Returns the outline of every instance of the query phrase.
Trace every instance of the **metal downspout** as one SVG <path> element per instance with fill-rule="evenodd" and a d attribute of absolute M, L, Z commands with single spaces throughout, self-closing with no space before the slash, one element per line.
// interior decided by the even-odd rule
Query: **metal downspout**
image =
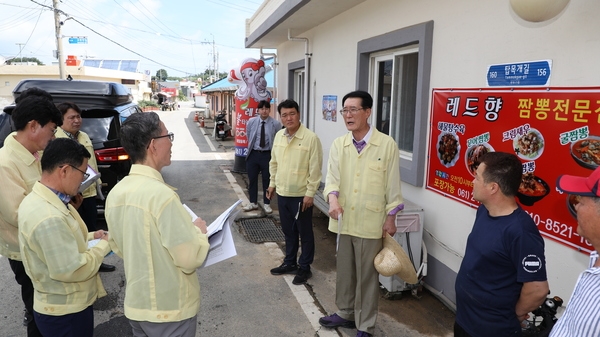
<path fill-rule="evenodd" d="M 263 49 L 261 46 L 260 51 L 260 56 L 262 60 L 265 56 L 271 56 L 273 57 L 273 61 L 272 65 L 274 81 L 273 86 L 273 100 L 275 107 L 275 111 L 277 111 L 277 104 L 279 103 L 278 98 L 278 87 L 277 82 L 278 84 L 277 71 L 278 65 L 277 58 L 277 54 L 275 53 L 263 53 Z M 279 114 L 275 113 L 275 117 L 278 121 L 279 120 L 278 115 Z"/>
<path fill-rule="evenodd" d="M 304 101 L 303 106 L 304 110 L 304 114 L 306 117 L 306 126 L 309 127 L 310 120 L 309 101 L 309 85 L 310 63 L 309 61 L 312 54 L 309 53 L 309 49 L 308 45 L 309 43 L 309 39 L 304 37 L 291 37 L 291 29 L 288 29 L 288 40 L 293 41 L 304 41 L 305 45 L 305 65 L 304 88 Z"/>

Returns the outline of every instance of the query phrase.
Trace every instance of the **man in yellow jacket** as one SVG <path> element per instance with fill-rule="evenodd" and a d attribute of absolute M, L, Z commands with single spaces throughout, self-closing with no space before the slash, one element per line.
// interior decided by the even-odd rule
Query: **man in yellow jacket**
<path fill-rule="evenodd" d="M 373 334 L 378 311 L 379 285 L 378 273 L 374 266 L 374 258 L 382 248 L 382 239 L 387 233 L 392 236 L 396 233 L 395 219 L 397 213 L 404 208 L 400 185 L 399 152 L 396 142 L 390 137 L 378 131 L 368 123 L 372 111 L 373 99 L 369 93 L 362 91 L 354 91 L 344 96 L 342 101 L 343 107 L 341 112 L 349 133 L 334 140 L 330 150 L 325 188 L 323 193 L 329 200 L 329 230 L 339 234 L 339 247 L 337 259 L 336 303 L 338 312 L 320 319 L 319 323 L 326 327 L 357 327 L 357 337 L 369 337 Z M 341 227 L 338 221 L 341 216 Z"/>
<path fill-rule="evenodd" d="M 98 298 L 106 295 L 97 271 L 104 257 L 110 250 L 107 233 L 101 230 L 90 234 L 76 209 L 70 204 L 70 196 L 77 195 L 80 183 L 88 177 L 85 171 L 90 156 L 85 147 L 70 139 L 57 139 L 50 142 L 44 151 L 41 161 L 42 173 L 41 180 L 34 185 L 31 193 L 26 196 L 19 207 L 18 216 L 20 249 L 25 269 L 32 281 L 34 289 L 34 318 L 40 332 L 45 336 L 71 336 L 92 337 L 94 324 L 92 303 Z M 88 249 L 88 242 L 92 239 L 102 239 L 94 246 Z"/>
<path fill-rule="evenodd" d="M 62 114 L 63 122 L 62 126 L 57 129 L 56 138 L 69 138 L 76 141 L 85 147 L 91 156 L 88 161 L 88 165 L 98 173 L 98 167 L 94 151 L 93 145 L 90 138 L 85 132 L 81 131 L 82 121 L 82 111 L 75 103 L 69 102 L 64 102 L 57 105 L 57 107 Z M 97 203 L 96 199 L 98 186 L 103 182 L 99 179 L 82 192 L 83 201 L 77 210 L 87 227 L 89 232 L 94 232 L 98 230 L 97 225 Z M 101 263 L 100 272 L 113 272 L 116 268 L 112 265 Z"/>
<path fill-rule="evenodd" d="M 300 123 L 300 114 L 297 102 L 290 100 L 284 100 L 277 107 L 283 124 L 285 128 L 277 132 L 273 144 L 269 166 L 271 177 L 267 195 L 270 200 L 277 193 L 279 213 L 286 244 L 286 255 L 282 264 L 278 267 L 271 269 L 271 274 L 278 275 L 289 273 L 297 273 L 292 282 L 297 285 L 304 284 L 312 275 L 310 267 L 313 261 L 315 252 L 314 235 L 312 225 L 312 216 L 314 196 L 319 186 L 322 175 L 322 147 L 319 139 L 315 133 L 309 130 Z M 299 238 L 301 242 L 301 254 L 298 260 Z"/>
<path fill-rule="evenodd" d="M 172 336 L 195 337 L 200 304 L 200 287 L 195 269 L 202 265 L 209 250 L 206 223 L 200 217 L 193 222 L 173 188 L 165 183 L 160 172 L 162 168 L 171 164 L 171 150 L 174 134 L 168 132 L 164 124 L 154 112 L 132 114 L 126 119 L 121 128 L 121 142 L 133 162 L 130 173 L 113 188 L 107 197 L 105 212 L 113 251 L 124 260 L 126 283 L 124 307 L 126 316 L 130 321 L 134 336 L 167 337 Z"/>
<path fill-rule="evenodd" d="M 17 131 L 8 135 L 0 152 L 0 255 L 7 257 L 11 268 L 15 275 L 15 279 L 21 287 L 21 294 L 25 307 L 25 317 L 28 337 L 37 337 L 41 336 L 33 318 L 33 285 L 23 266 L 18 239 L 18 208 L 22 201 L 31 191 L 34 184 L 41 178 L 41 171 L 40 160 L 41 152 L 54 137 L 57 126 L 62 124 L 60 113 L 53 103 L 49 94 L 41 89 L 31 88 L 24 91 L 17 101 L 16 107 L 12 113 L 12 120 Z"/>

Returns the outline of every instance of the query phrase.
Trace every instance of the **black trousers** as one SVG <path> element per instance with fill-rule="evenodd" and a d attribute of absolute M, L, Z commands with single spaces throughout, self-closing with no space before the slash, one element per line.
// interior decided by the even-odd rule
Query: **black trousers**
<path fill-rule="evenodd" d="M 298 264 L 302 269 L 309 270 L 314 258 L 315 249 L 314 236 L 312 221 L 313 205 L 303 212 L 299 211 L 302 206 L 303 197 L 285 197 L 278 195 L 278 207 L 282 229 L 284 233 L 286 245 L 286 255 L 284 261 L 285 264 L 292 265 Z M 296 262 L 300 241 L 301 243 L 302 251 L 299 259 Z"/>
<path fill-rule="evenodd" d="M 42 314 L 35 312 L 34 316 L 37 321 L 39 326 L 46 336 L 61 337 L 93 337 L 94 321 L 93 307 L 91 305 L 80 312 L 58 316 L 53 316 Z"/>
<path fill-rule="evenodd" d="M 78 210 L 78 212 L 87 226 L 89 232 L 93 232 L 97 230 L 97 205 L 96 196 L 92 197 L 84 198 L 82 203 Z"/>
<path fill-rule="evenodd" d="M 257 203 L 258 197 L 258 186 L 259 172 L 262 176 L 263 198 L 264 204 L 270 204 L 270 200 L 266 196 L 265 192 L 269 185 L 270 180 L 269 163 L 271 156 L 271 152 L 269 151 L 265 152 L 251 151 L 250 155 L 246 159 L 246 168 L 249 180 L 249 199 L 251 203 Z"/>
<path fill-rule="evenodd" d="M 27 311 L 33 316 L 34 316 L 33 306 L 34 296 L 34 290 L 33 285 L 30 278 L 26 273 L 22 261 L 8 259 L 11 268 L 15 275 L 15 279 L 21 287 L 21 293 L 23 302 Z M 38 329 L 34 318 L 28 323 L 27 330 L 27 337 L 42 337 L 42 335 Z"/>

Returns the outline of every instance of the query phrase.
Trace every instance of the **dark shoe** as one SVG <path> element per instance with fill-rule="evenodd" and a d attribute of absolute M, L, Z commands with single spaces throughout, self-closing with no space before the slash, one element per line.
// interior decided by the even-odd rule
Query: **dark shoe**
<path fill-rule="evenodd" d="M 320 318 L 318 323 L 322 326 L 330 328 L 344 327 L 345 328 L 355 328 L 355 322 L 353 321 L 348 320 L 344 319 L 337 315 L 337 313 L 334 313 L 334 314 Z"/>
<path fill-rule="evenodd" d="M 362 331 L 358 330 L 360 331 L 357 331 L 357 333 L 356 337 L 372 337 L 373 335 L 369 333 Z"/>
<path fill-rule="evenodd" d="M 307 280 L 312 277 L 312 272 L 308 269 L 304 269 L 300 268 L 299 270 L 298 268 L 297 274 L 294 278 L 292 282 L 295 285 L 300 285 L 306 283 Z"/>
<path fill-rule="evenodd" d="M 112 272 L 116 270 L 116 267 L 114 265 L 110 265 L 108 264 L 102 263 L 99 269 L 99 272 Z"/>
<path fill-rule="evenodd" d="M 297 265 L 288 265 L 284 263 L 278 267 L 271 269 L 270 272 L 273 275 L 292 274 L 296 274 L 298 267 Z"/>
<path fill-rule="evenodd" d="M 23 324 L 24 326 L 28 326 L 28 325 L 33 319 L 33 317 L 31 313 L 26 309 L 24 309 L 24 313 Z"/>

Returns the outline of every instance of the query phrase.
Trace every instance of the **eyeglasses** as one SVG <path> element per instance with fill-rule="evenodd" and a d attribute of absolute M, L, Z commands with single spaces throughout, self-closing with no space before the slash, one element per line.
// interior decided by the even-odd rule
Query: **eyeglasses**
<path fill-rule="evenodd" d="M 78 171 L 82 173 L 83 174 L 83 178 L 82 181 L 83 181 L 87 180 L 90 176 L 90 174 L 83 171 L 79 169 L 75 166 L 70 164 L 67 165 Z M 66 165 L 63 165 L 59 167 L 61 168 L 65 166 Z"/>
<path fill-rule="evenodd" d="M 152 139 L 156 139 L 168 137 L 168 138 L 172 143 L 174 140 L 174 134 L 173 132 L 169 132 L 168 134 L 160 136 L 154 137 L 152 137 Z"/>
<path fill-rule="evenodd" d="M 364 108 L 353 108 L 347 109 L 345 108 L 339 111 L 342 115 L 353 114 L 351 115 L 356 115 L 360 110 L 364 110 Z"/>

